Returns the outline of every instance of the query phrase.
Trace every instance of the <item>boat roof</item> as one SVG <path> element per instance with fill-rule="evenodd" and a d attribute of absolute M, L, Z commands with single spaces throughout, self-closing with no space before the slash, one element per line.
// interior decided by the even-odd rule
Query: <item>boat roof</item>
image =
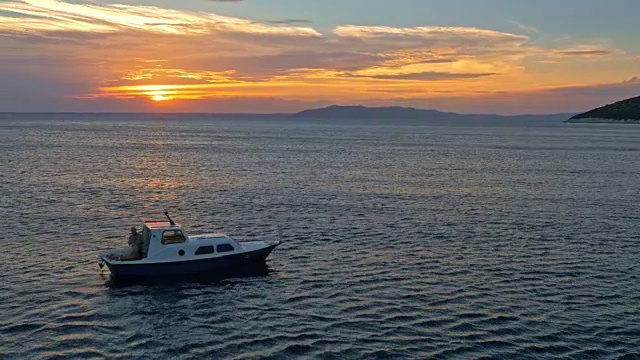
<path fill-rule="evenodd" d="M 200 238 L 204 237 L 209 238 L 228 238 L 229 236 L 224 233 L 216 232 L 218 233 L 203 234 L 193 235 L 190 237 L 196 238 Z"/>
<path fill-rule="evenodd" d="M 179 228 L 181 226 L 178 224 L 173 224 L 173 225 L 168 221 L 148 221 L 144 222 L 145 227 L 146 226 L 150 229 L 157 229 L 162 228 L 175 227 Z"/>

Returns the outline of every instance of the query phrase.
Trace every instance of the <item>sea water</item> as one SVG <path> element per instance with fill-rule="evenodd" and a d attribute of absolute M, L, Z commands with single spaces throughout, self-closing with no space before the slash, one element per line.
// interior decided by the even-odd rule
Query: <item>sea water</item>
<path fill-rule="evenodd" d="M 473 122 L 327 120 L 190 115 L 0 114 L 0 359 L 61 358 L 320 358 L 352 359 L 402 358 L 605 359 L 640 358 L 640 126 L 626 125 L 565 124 L 557 121 L 509 121 L 499 118 Z M 161 219 L 166 210 L 191 233 L 222 231 L 242 239 L 272 239 L 281 227 L 285 242 L 270 255 L 265 270 L 236 277 L 214 277 L 121 284 L 98 267 L 97 252 L 126 245 L 128 229 L 146 220 Z"/>

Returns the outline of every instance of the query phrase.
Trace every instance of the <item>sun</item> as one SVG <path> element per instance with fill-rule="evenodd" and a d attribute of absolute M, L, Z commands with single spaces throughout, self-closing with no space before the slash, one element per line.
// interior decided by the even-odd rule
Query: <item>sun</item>
<path fill-rule="evenodd" d="M 174 99 L 171 95 L 171 92 L 167 91 L 149 91 L 144 93 L 153 101 L 156 102 L 163 102 Z"/>
<path fill-rule="evenodd" d="M 153 95 L 151 98 L 153 101 L 160 102 L 164 101 L 169 100 L 169 97 L 167 97 L 163 95 Z"/>

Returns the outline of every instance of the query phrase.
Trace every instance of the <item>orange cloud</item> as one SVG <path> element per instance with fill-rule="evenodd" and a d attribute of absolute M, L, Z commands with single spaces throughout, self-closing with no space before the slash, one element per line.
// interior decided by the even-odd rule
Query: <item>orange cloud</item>
<path fill-rule="evenodd" d="M 478 46 L 496 44 L 511 46 L 514 45 L 521 45 L 530 39 L 527 36 L 471 27 L 441 27 L 437 26 L 425 27 L 403 28 L 384 26 L 359 26 L 347 25 L 337 27 L 333 32 L 340 37 L 366 39 L 408 40 L 416 43 L 421 44 L 425 41 L 430 41 L 433 43 L 450 45 L 454 44 L 463 45 L 474 45 Z"/>

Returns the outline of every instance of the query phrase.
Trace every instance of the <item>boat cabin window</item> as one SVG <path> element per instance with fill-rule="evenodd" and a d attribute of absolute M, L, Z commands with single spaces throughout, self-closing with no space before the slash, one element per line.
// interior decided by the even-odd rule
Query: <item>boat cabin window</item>
<path fill-rule="evenodd" d="M 163 232 L 162 237 L 162 244 L 168 245 L 169 244 L 173 244 L 182 243 L 186 242 L 186 239 L 182 232 L 183 231 L 175 230 L 168 230 Z"/>
<path fill-rule="evenodd" d="M 196 250 L 195 255 L 201 255 L 210 254 L 214 253 L 214 246 L 201 246 Z"/>
<path fill-rule="evenodd" d="M 219 244 L 221 245 L 217 245 L 217 251 L 218 253 L 231 252 L 235 251 L 234 247 L 232 245 L 228 244 Z"/>

